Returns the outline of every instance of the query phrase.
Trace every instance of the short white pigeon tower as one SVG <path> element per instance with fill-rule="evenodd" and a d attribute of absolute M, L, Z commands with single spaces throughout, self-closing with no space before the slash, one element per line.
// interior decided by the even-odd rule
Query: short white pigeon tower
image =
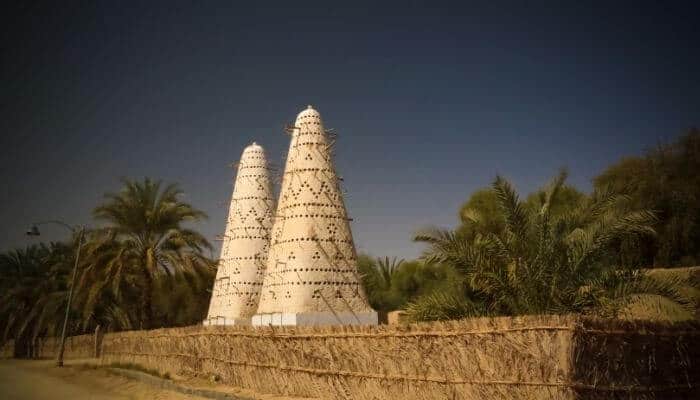
<path fill-rule="evenodd" d="M 268 262 L 257 313 L 252 319 L 253 326 L 284 325 L 322 325 L 377 324 L 377 314 L 368 304 L 357 270 L 357 257 L 339 181 L 331 156 L 331 143 L 324 129 L 320 114 L 311 105 L 305 110 L 298 114 L 295 124 L 291 129 L 292 136 L 284 172 L 278 205 L 274 220 Z"/>
<path fill-rule="evenodd" d="M 229 210 L 228 219 L 222 245 L 221 256 L 205 325 L 249 325 L 253 314 L 257 309 L 260 290 L 263 280 L 270 240 L 270 232 L 275 204 L 268 165 L 264 149 L 254 142 L 243 151 L 239 164 Z"/>

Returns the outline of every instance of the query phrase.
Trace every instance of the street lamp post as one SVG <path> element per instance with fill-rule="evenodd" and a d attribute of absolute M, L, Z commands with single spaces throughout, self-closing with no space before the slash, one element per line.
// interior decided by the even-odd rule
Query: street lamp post
<path fill-rule="evenodd" d="M 74 234 L 78 234 L 78 243 L 72 275 L 71 285 L 69 291 L 64 319 L 56 363 L 57 367 L 62 367 L 65 347 L 67 326 L 77 274 L 80 253 L 84 237 L 85 230 L 85 226 L 77 226 L 73 227 L 61 221 L 55 221 L 45 221 L 33 224 L 30 229 L 25 233 L 29 236 L 39 236 L 40 232 L 38 228 L 39 225 L 48 224 L 56 224 L 68 229 Z"/>

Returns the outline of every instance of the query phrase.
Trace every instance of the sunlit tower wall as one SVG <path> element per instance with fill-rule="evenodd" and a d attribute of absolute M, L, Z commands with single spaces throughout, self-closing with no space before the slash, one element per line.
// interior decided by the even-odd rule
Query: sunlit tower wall
<path fill-rule="evenodd" d="M 275 202 L 271 182 L 271 175 L 264 149 L 254 142 L 243 151 L 238 167 L 225 230 L 218 269 L 205 325 L 249 325 L 252 316 L 257 310 L 260 290 L 262 286 L 269 248 L 272 217 L 275 207 Z"/>
<path fill-rule="evenodd" d="M 325 130 L 319 113 L 310 106 L 299 114 L 291 131 L 291 140 L 273 225 L 270 251 L 257 313 L 252 319 L 252 324 L 257 326 L 276 325 L 316 325 L 377 324 L 377 314 L 368 304 L 357 270 L 357 256 L 339 181 L 332 159 L 331 143 Z"/>

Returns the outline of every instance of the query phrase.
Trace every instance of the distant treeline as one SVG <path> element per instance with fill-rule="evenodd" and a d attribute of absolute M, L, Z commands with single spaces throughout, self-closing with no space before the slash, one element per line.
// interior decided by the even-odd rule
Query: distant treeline
<path fill-rule="evenodd" d="M 86 231 L 79 259 L 78 272 L 67 334 L 73 335 L 94 330 L 98 325 L 109 331 L 190 325 L 200 322 L 207 310 L 212 283 L 215 275 L 215 262 L 204 255 L 212 247 L 200 233 L 184 226 L 185 222 L 195 222 L 205 217 L 204 213 L 180 199 L 182 192 L 176 185 L 164 186 L 161 182 L 145 179 L 141 181 L 124 180 L 120 192 L 106 194 L 104 203 L 94 208 L 93 215 L 101 227 Z M 36 337 L 59 336 L 64 317 L 78 242 L 77 234 L 66 242 L 33 245 L 0 254 L 0 325 L 2 342 L 10 338 L 32 342 Z"/>
<path fill-rule="evenodd" d="M 700 295 L 697 271 L 683 269 L 674 274 L 648 274 L 641 271 L 648 268 L 692 266 L 700 264 L 700 130 L 692 129 L 673 143 L 656 146 L 642 156 L 624 158 L 593 179 L 593 193 L 587 194 L 566 183 L 566 172 L 562 171 L 551 183 L 521 199 L 503 178 L 497 177 L 491 187 L 475 191 L 459 210 L 460 225 L 454 230 L 427 229 L 413 238 L 428 245 L 423 258 L 412 262 L 360 256 L 360 266 L 372 305 L 379 310 L 406 309 L 413 319 L 446 319 L 477 315 L 506 315 L 574 312 L 633 318 L 678 319 L 691 318 Z"/>
<path fill-rule="evenodd" d="M 691 319 L 700 296 L 697 279 L 692 270 L 681 270 L 675 274 L 644 274 L 643 268 L 691 266 L 700 262 L 700 131 L 693 129 L 672 144 L 658 146 L 642 156 L 625 158 L 595 177 L 593 193 L 586 194 L 566 183 L 566 171 L 560 172 L 551 183 L 522 200 L 507 181 L 497 176 L 491 187 L 474 192 L 459 211 L 460 226 L 453 230 L 427 229 L 414 237 L 427 246 L 423 258 L 411 261 L 360 256 L 358 265 L 371 306 L 382 311 L 405 309 L 414 320 L 438 320 L 483 315 L 580 313 L 622 318 Z M 141 182 L 125 180 L 119 192 L 105 194 L 105 200 L 92 211 L 99 228 L 87 231 L 80 258 L 69 329 L 71 335 L 94 330 L 98 325 L 108 331 L 197 324 L 205 318 L 217 262 L 205 256 L 212 248 L 200 233 L 184 225 L 207 217 L 201 211 L 182 201 L 179 187 L 144 178 Z M 77 236 L 65 242 L 38 244 L 0 254 L 0 344 L 8 339 L 27 340 L 59 334 L 77 248 Z"/>

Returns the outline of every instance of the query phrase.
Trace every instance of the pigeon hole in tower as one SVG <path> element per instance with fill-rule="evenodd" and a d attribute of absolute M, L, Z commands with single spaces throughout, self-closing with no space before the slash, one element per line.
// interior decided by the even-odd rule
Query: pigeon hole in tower
<path fill-rule="evenodd" d="M 253 326 L 284 325 L 322 325 L 377 324 L 377 314 L 368 304 L 357 269 L 357 258 L 348 217 L 339 182 L 331 156 L 331 145 L 318 112 L 310 106 L 299 114 L 291 131 L 291 141 L 284 171 L 278 204 L 273 223 L 271 242 L 258 310 L 252 319 Z"/>
<path fill-rule="evenodd" d="M 272 189 L 270 171 L 264 149 L 254 142 L 246 147 L 239 162 L 229 209 L 228 219 L 222 241 L 221 255 L 207 315 L 204 325 L 250 325 L 251 318 L 257 308 L 269 247 L 272 214 L 275 208 L 275 202 Z"/>

